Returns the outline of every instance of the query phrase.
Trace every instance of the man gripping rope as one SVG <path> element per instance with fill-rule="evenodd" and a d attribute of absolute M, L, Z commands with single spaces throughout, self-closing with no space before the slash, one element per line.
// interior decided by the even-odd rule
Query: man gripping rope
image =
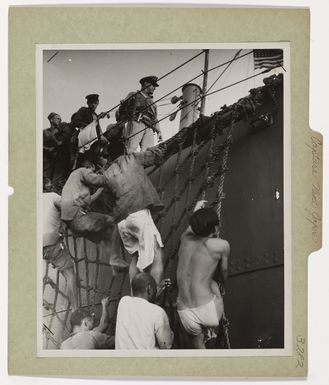
<path fill-rule="evenodd" d="M 181 324 L 188 335 L 185 342 L 184 348 L 200 349 L 205 348 L 205 336 L 207 333 L 207 329 L 213 329 L 218 326 L 224 310 L 222 297 L 218 285 L 213 278 L 215 271 L 218 265 L 223 281 L 227 278 L 228 257 L 230 252 L 230 247 L 227 241 L 219 238 L 215 238 L 216 227 L 219 223 L 216 212 L 210 208 L 204 208 L 205 201 L 199 201 L 195 207 L 194 212 L 189 221 L 190 227 L 181 235 L 181 243 L 178 255 L 177 278 L 178 290 L 177 305 L 177 309 Z"/>

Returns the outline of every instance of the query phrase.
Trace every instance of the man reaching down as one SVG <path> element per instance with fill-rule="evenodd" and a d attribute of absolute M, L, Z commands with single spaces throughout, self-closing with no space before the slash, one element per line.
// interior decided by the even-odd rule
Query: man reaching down
<path fill-rule="evenodd" d="M 120 238 L 116 224 L 111 216 L 106 214 L 91 211 L 91 203 L 98 198 L 106 185 L 106 179 L 104 175 L 99 175 L 95 173 L 95 167 L 90 161 L 85 161 L 82 167 L 77 169 L 71 173 L 62 191 L 62 205 L 61 218 L 67 225 L 74 235 L 84 237 L 92 242 L 97 243 L 104 241 L 107 248 L 111 266 L 119 268 L 126 268 L 130 265 L 122 259 L 122 251 L 120 245 Z M 99 188 L 94 194 L 91 194 L 91 188 Z"/>

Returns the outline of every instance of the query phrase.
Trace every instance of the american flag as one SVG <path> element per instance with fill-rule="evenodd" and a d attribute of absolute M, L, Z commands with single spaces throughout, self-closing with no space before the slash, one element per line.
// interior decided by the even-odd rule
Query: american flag
<path fill-rule="evenodd" d="M 264 68 L 271 69 L 278 67 L 283 67 L 283 50 L 279 49 L 255 49 L 254 51 L 253 49 L 254 63 L 254 69 Z"/>

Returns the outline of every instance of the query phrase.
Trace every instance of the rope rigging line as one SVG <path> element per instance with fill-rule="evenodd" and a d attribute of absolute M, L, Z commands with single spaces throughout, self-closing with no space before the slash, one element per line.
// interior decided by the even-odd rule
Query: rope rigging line
<path fill-rule="evenodd" d="M 174 89 L 165 95 L 153 102 L 149 105 L 147 106 L 149 107 L 155 104 L 161 100 L 162 100 L 174 92 L 181 89 L 181 87 L 188 83 L 189 83 L 206 74 L 224 66 L 238 60 L 251 54 L 254 51 L 250 51 L 238 57 L 236 57 L 230 60 L 220 64 L 207 70 L 208 71 L 202 71 L 201 74 L 198 75 L 189 80 L 188 81 L 181 84 L 180 85 L 180 86 Z M 204 95 L 202 97 L 206 96 L 208 95 Z"/>
<path fill-rule="evenodd" d="M 223 75 L 231 65 L 238 55 L 241 53 L 242 49 L 240 49 L 235 55 L 233 58 L 224 69 L 217 78 L 207 90 L 206 93 L 207 94 L 213 87 Z"/>
<path fill-rule="evenodd" d="M 203 50 L 197 54 L 180 65 L 176 67 L 170 71 L 166 73 L 162 76 L 157 79 L 157 81 L 161 81 L 162 80 L 174 72 L 198 57 L 199 56 L 205 52 L 205 50 Z M 118 104 L 105 112 L 105 114 L 107 114 L 111 112 L 117 108 L 120 107 L 121 103 Z M 147 88 L 149 86 L 142 88 L 142 89 L 138 91 L 141 92 Z M 132 95 L 126 100 L 128 100 L 134 96 Z"/>
<path fill-rule="evenodd" d="M 168 72 L 164 75 L 162 77 L 158 78 L 158 82 L 159 81 L 163 79 L 182 67 L 198 57 L 202 54 L 206 52 L 206 51 L 204 48 L 202 51 L 186 61 L 180 65 L 169 72 Z"/>
<path fill-rule="evenodd" d="M 222 205 L 225 198 L 224 189 L 224 185 L 226 173 L 228 169 L 228 159 L 230 147 L 233 141 L 232 135 L 232 131 L 234 126 L 234 120 L 232 120 L 228 131 L 226 136 L 225 147 L 222 153 L 222 156 L 220 168 L 223 171 L 220 173 L 220 177 L 217 189 L 217 201 L 216 212 L 218 219 L 219 226 L 216 232 L 216 237 L 219 238 L 222 227 Z M 231 348 L 229 334 L 229 322 L 226 316 L 224 311 L 220 322 L 220 326 L 222 327 L 224 342 L 229 350 Z M 222 285 L 222 290 L 221 290 L 223 297 L 225 294 L 225 290 Z M 218 333 L 217 340 L 218 342 L 220 337 Z"/>
<path fill-rule="evenodd" d="M 217 126 L 213 125 L 210 135 L 210 142 L 208 152 L 208 157 L 206 165 L 205 180 L 208 186 L 210 168 L 213 161 L 214 152 L 213 149 L 215 141 L 216 133 L 216 127 Z M 206 188 L 205 188 L 202 193 L 202 200 L 206 200 L 206 195 L 207 193 Z"/>

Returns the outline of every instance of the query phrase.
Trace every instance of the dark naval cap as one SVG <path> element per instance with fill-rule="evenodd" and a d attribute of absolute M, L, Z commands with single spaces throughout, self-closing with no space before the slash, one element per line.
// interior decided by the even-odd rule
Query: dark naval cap
<path fill-rule="evenodd" d="M 157 87 L 160 85 L 156 82 L 158 81 L 158 77 L 154 76 L 146 76 L 139 80 L 140 84 L 144 84 L 146 82 L 151 84 L 155 87 Z"/>
<path fill-rule="evenodd" d="M 99 101 L 99 95 L 97 94 L 91 94 L 86 96 L 87 101 L 91 103 Z"/>
<path fill-rule="evenodd" d="M 53 118 L 58 115 L 58 116 L 60 115 L 54 112 L 52 112 L 47 116 L 49 117 L 47 117 L 49 121 Z"/>

